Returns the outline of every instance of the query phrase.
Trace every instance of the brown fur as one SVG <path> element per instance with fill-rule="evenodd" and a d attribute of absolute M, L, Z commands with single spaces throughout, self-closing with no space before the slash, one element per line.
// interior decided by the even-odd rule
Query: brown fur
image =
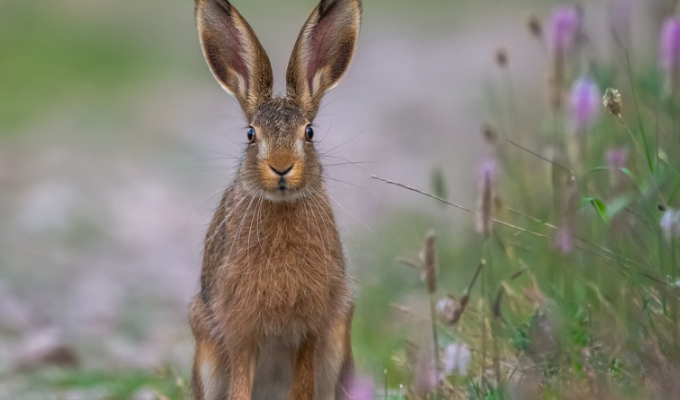
<path fill-rule="evenodd" d="M 324 93 L 336 84 L 349 64 L 358 33 L 360 6 L 359 0 L 322 0 L 304 27 L 293 54 L 288 71 L 307 71 L 312 76 L 321 75 L 319 88 L 306 80 L 289 79 L 288 98 L 271 98 L 272 73 L 268 58 L 251 29 L 227 0 L 197 0 L 197 19 L 207 61 L 222 86 L 237 97 L 255 133 L 255 139 L 248 145 L 234 182 L 225 192 L 207 233 L 201 278 L 201 292 L 193 299 L 190 309 L 190 324 L 197 343 L 193 371 L 193 391 L 197 400 L 248 400 L 252 398 L 327 399 L 344 398 L 344 386 L 353 372 L 351 345 L 352 300 L 341 243 L 333 213 L 322 179 L 322 168 L 312 140 L 307 139 L 305 131 L 312 121 Z"/>

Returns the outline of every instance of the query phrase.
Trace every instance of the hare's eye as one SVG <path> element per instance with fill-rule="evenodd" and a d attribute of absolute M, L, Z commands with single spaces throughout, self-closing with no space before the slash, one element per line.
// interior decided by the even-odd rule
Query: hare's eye
<path fill-rule="evenodd" d="M 309 141 L 312 141 L 314 136 L 314 131 L 311 125 L 307 125 L 305 132 L 306 139 Z"/>
<path fill-rule="evenodd" d="M 248 127 L 247 132 L 247 137 L 249 142 L 252 143 L 254 142 L 255 138 L 255 129 L 252 127 Z"/>

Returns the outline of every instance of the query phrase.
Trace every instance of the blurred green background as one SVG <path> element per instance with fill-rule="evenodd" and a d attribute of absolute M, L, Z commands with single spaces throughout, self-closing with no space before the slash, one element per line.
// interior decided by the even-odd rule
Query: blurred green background
<path fill-rule="evenodd" d="M 186 320 L 186 304 L 197 288 L 203 235 L 222 190 L 228 185 L 245 140 L 239 106 L 212 79 L 198 45 L 191 0 L 1 0 L 0 5 L 0 313 L 0 397 L 13 399 L 62 398 L 128 398 L 150 388 L 180 397 L 189 371 L 192 343 Z M 327 97 L 317 122 L 321 129 L 320 149 L 331 153 L 325 161 L 350 264 L 357 278 L 358 303 L 354 339 L 359 368 L 378 377 L 407 339 L 417 340 L 428 331 L 391 306 L 397 302 L 421 309 L 426 306 L 417 274 L 394 261 L 401 256 L 416 257 L 427 229 L 440 231 L 441 259 L 459 262 L 445 267 L 441 285 L 458 293 L 468 284 L 479 256 L 479 246 L 471 245 L 472 218 L 370 179 L 372 173 L 429 190 L 432 171 L 442 169 L 450 199 L 472 206 L 476 200 L 475 164 L 485 150 L 479 132 L 483 121 L 496 119 L 492 89 L 513 80 L 520 98 L 516 103 L 517 117 L 531 125 L 540 119 L 535 110 L 543 110 L 544 50 L 525 30 L 529 12 L 544 15 L 555 1 L 365 0 L 362 37 L 357 57 L 344 81 Z M 283 73 L 298 30 L 315 4 L 314 0 L 233 0 L 234 5 L 248 18 L 270 55 L 280 91 Z M 659 24 L 652 3 L 639 5 L 636 63 L 648 64 L 654 55 L 648 44 Z M 615 0 L 585 2 L 593 17 L 587 23 L 598 31 L 607 31 L 600 22 Z M 40 359 L 41 349 L 62 349 L 57 364 L 78 365 L 75 370 L 50 368 L 54 361 Z M 500 74 L 493 57 L 500 47 L 508 51 L 511 69 Z"/>

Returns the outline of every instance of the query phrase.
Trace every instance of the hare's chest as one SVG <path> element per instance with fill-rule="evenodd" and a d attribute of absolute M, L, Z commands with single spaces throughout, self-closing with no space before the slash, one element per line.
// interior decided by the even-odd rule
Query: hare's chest
<path fill-rule="evenodd" d="M 264 212 L 252 221 L 243 221 L 241 230 L 235 230 L 234 248 L 225 259 L 227 264 L 224 269 L 230 302 L 245 305 L 232 311 L 243 320 L 249 319 L 257 322 L 265 332 L 275 334 L 282 330 L 307 331 L 319 326 L 337 312 L 339 299 L 347 296 L 348 291 L 340 241 L 332 219 L 318 216 L 316 220 L 306 218 L 303 210 L 285 209 L 278 213 Z"/>
<path fill-rule="evenodd" d="M 347 291 L 342 261 L 320 247 L 302 242 L 278 248 L 268 248 L 251 249 L 250 257 L 242 259 L 237 268 L 232 269 L 233 275 L 231 282 L 234 297 L 233 302 L 250 305 L 243 310 L 251 309 L 254 313 L 251 317 L 259 321 L 264 334 L 279 335 L 283 329 L 301 333 L 319 328 L 335 311 L 338 295 Z"/>

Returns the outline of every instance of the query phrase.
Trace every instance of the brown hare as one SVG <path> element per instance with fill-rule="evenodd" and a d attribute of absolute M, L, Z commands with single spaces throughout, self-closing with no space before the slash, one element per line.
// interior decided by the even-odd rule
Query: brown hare
<path fill-rule="evenodd" d="M 350 337 L 353 303 L 339 234 L 322 178 L 322 168 L 314 143 L 313 122 L 324 94 L 335 86 L 348 68 L 358 39 L 361 15 L 361 0 L 321 0 L 304 25 L 295 45 L 287 72 L 287 91 L 285 97 L 272 96 L 273 75 L 268 57 L 250 26 L 228 0 L 196 0 L 196 17 L 203 51 L 212 72 L 222 87 L 239 101 L 249 125 L 245 133 L 248 143 L 233 184 L 225 191 L 206 236 L 200 291 L 190 305 L 190 323 L 196 342 L 193 370 L 193 390 L 197 400 L 306 399 L 344 399 L 346 391 L 343 384 L 352 379 L 353 365 Z"/>

